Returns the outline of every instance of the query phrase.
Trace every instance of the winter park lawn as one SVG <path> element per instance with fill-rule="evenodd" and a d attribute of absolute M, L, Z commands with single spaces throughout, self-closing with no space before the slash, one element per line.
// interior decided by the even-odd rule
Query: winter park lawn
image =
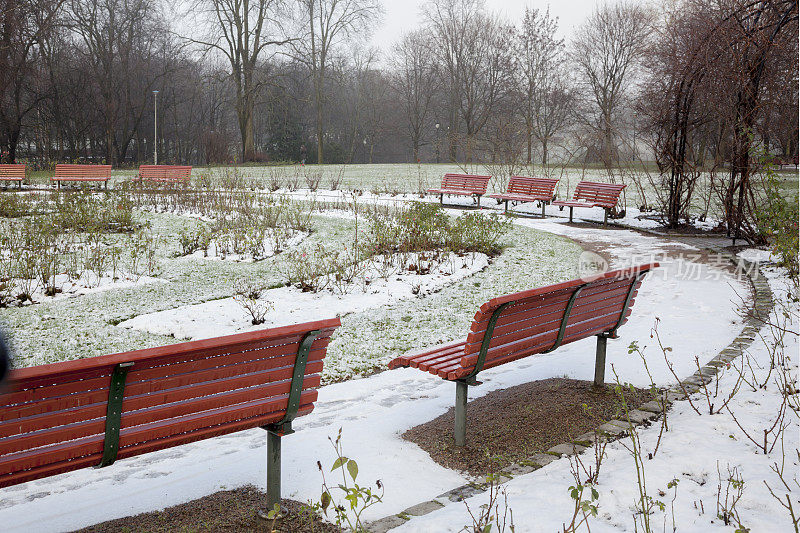
<path fill-rule="evenodd" d="M 558 209 L 548 208 L 549 219 L 517 218 L 501 239 L 502 253 L 490 259 L 476 252 L 449 258 L 424 275 L 399 272 L 385 278 L 366 269 L 356 286 L 344 294 L 303 292 L 285 284 L 297 252 L 321 245 L 337 250 L 352 246 L 355 225 L 363 228 L 367 220 L 342 210 L 315 211 L 310 234 L 299 235 L 281 252 L 256 261 L 208 258 L 197 253 L 176 258 L 181 249 L 178 234 L 198 216 L 154 209 L 134 210 L 138 222 L 149 222 L 153 236 L 165 239 L 157 249 L 158 272 L 127 286 L 107 284 L 77 296 L 36 297 L 38 303 L 2 309 L 0 313 L 20 363 L 27 366 L 110 353 L 342 314 L 342 324 L 329 346 L 319 396 L 314 412 L 295 421 L 296 434 L 283 439 L 283 490 L 286 497 L 302 502 L 319 500 L 321 480 L 316 461 L 329 469 L 336 457 L 328 441 L 341 427 L 344 452 L 359 462 L 358 482 L 372 486 L 378 478 L 386 489 L 381 503 L 369 508 L 363 517 L 369 521 L 399 513 L 410 519 L 392 531 L 460 531 L 489 496 L 481 492 L 461 503 L 439 497 L 448 490 L 481 479 L 461 469 L 444 467 L 417 445 L 400 437 L 406 431 L 446 414 L 453 404 L 454 385 L 415 369 L 384 370 L 387 361 L 410 350 L 463 338 L 479 305 L 495 296 L 577 278 L 583 248 L 599 254 L 613 269 L 658 260 L 663 266 L 645 278 L 629 321 L 620 329 L 620 338 L 609 342 L 607 379 L 641 388 L 667 387 L 691 374 L 725 348 L 742 330 L 741 301 L 751 301 L 750 283 L 710 256 L 693 247 L 625 229 L 603 229 L 594 224 L 567 225 Z M 702 396 L 692 400 L 703 415 L 696 414 L 687 401 L 676 402 L 668 415 L 668 431 L 661 434 L 661 422 L 638 430 L 639 444 L 653 459 L 635 460 L 629 438 L 609 443 L 596 484 L 598 517 L 589 518 L 592 531 L 633 531 L 642 489 L 655 502 L 648 512 L 653 524 L 683 531 L 734 531 L 719 519 L 720 509 L 754 531 L 792 531 L 787 513 L 769 493 L 762 480 L 778 491 L 781 483 L 769 466 L 786 458 L 786 480 L 798 498 L 791 477 L 797 474 L 798 419 L 790 408 L 783 439 L 769 455 L 759 454 L 747 435 L 759 435 L 780 410 L 780 395 L 772 382 L 764 389 L 735 381 L 737 363 L 719 379 L 719 402 L 738 387 L 725 412 L 709 416 Z M 193 508 L 208 516 L 207 505 L 233 508 L 236 494 L 251 502 L 250 485 L 264 489 L 264 431 L 250 430 L 124 460 L 104 469 L 87 469 L 0 490 L 0 520 L 8 531 L 64 531 L 177 505 L 222 491 L 237 490 L 232 497 L 220 493 Z M 506 482 L 507 507 L 512 509 L 516 531 L 556 531 L 572 520 L 575 503 L 570 494 L 574 461 L 564 458 Z M 482 386 L 469 388 L 470 400 L 494 401 L 503 390 L 551 379 L 590 380 L 594 364 L 594 340 L 571 343 L 552 353 L 529 358 L 482 372 Z M 263 325 L 253 326 L 248 315 L 232 299 L 236 283 L 244 277 L 263 280 L 268 288 L 261 300 L 271 302 Z M 775 351 L 757 339 L 749 351 L 749 371 L 763 381 Z M 160 519 L 171 525 L 161 529 L 204 529 L 202 521 L 168 521 L 193 512 L 173 510 L 141 523 L 136 530 L 153 530 Z M 439 509 L 418 518 L 403 513 L 407 508 L 434 499 Z M 401 202 L 399 197 L 363 193 L 358 202 L 388 205 Z M 238 510 L 243 522 L 213 522 L 232 531 L 252 527 L 253 514 Z M 349 192 L 320 191 L 318 197 L 346 207 Z M 779 299 L 786 278 L 773 268 L 770 281 Z M 786 337 L 785 355 L 796 357 L 797 336 Z M 669 352 L 659 350 L 651 334 L 655 325 Z M 314 195 L 309 191 L 284 191 L 300 202 Z M 489 439 L 481 450 L 491 458 L 496 454 Z M 741 482 L 745 480 L 742 499 L 732 503 Z M 591 449 L 583 454 L 586 466 L 595 461 Z M 635 341 L 643 351 L 641 357 L 627 348 Z M 603 214 L 581 209 L 587 218 L 600 219 Z M 602 409 L 619 413 L 613 400 Z M 123 521 L 104 530 L 128 527 Z M 451 219 L 463 210 L 447 209 Z M 451 200 L 467 207 L 469 199 Z M 516 209 L 539 211 L 533 205 Z"/>

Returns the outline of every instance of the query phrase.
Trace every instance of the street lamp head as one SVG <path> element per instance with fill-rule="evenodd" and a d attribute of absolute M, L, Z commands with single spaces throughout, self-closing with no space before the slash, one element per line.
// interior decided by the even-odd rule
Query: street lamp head
<path fill-rule="evenodd" d="M 153 90 L 153 92 L 152 90 L 153 94 L 157 94 L 160 92 L 157 90 Z"/>
<path fill-rule="evenodd" d="M 435 123 L 435 128 L 438 130 L 440 127 L 440 123 L 436 122 L 438 123 Z"/>

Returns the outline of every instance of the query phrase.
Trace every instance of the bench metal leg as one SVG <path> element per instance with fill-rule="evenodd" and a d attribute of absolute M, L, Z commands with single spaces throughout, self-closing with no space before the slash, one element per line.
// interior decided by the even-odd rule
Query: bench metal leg
<path fill-rule="evenodd" d="M 595 387 L 604 385 L 605 381 L 604 377 L 605 371 L 607 337 L 603 335 L 597 335 L 596 360 L 594 382 Z"/>
<path fill-rule="evenodd" d="M 570 211 L 569 216 L 569 222 L 572 223 L 573 221 L 573 208 L 571 205 L 569 208 Z"/>
<path fill-rule="evenodd" d="M 267 432 L 267 462 L 266 466 L 267 472 L 267 511 L 274 508 L 275 503 L 280 503 L 281 499 L 281 436 L 269 430 Z"/>
<path fill-rule="evenodd" d="M 505 210 L 507 213 L 508 209 L 509 201 L 507 200 L 505 200 Z"/>
<path fill-rule="evenodd" d="M 607 225 L 608 213 L 608 209 L 604 208 L 604 219 L 603 226 L 605 229 Z"/>
<path fill-rule="evenodd" d="M 480 206 L 481 196 L 479 195 L 477 195 L 477 206 L 479 210 L 481 206 L 481 204 Z"/>
<path fill-rule="evenodd" d="M 455 425 L 455 431 L 454 435 L 455 445 L 462 448 L 465 444 L 466 436 L 466 412 L 468 393 L 468 384 L 464 381 L 456 381 Z"/>
<path fill-rule="evenodd" d="M 443 194 L 440 194 L 440 205 L 443 205 Z"/>
<path fill-rule="evenodd" d="M 546 204 L 543 200 L 541 203 L 542 210 L 541 213 L 542 218 L 544 219 L 546 215 L 545 214 L 545 210 Z"/>

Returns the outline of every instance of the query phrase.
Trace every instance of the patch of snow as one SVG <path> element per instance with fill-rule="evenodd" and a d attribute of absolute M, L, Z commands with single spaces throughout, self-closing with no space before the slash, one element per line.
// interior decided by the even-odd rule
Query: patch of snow
<path fill-rule="evenodd" d="M 739 252 L 737 256 L 748 261 L 761 263 L 766 262 L 774 262 L 778 260 L 778 257 L 773 254 L 768 250 L 753 248 L 748 248 Z"/>
<path fill-rule="evenodd" d="M 316 320 L 323 316 L 341 316 L 387 305 L 401 300 L 433 293 L 448 285 L 455 283 L 485 268 L 488 264 L 488 256 L 478 253 L 472 253 L 461 256 L 451 253 L 428 274 L 417 274 L 406 271 L 383 271 L 374 261 L 353 283 L 353 293 L 337 294 L 330 290 L 324 290 L 316 293 L 303 291 L 294 286 L 269 289 L 261 299 L 262 303 L 270 308 L 265 317 L 265 323 L 258 326 L 252 326 L 250 316 L 232 297 L 141 315 L 122 322 L 117 326 L 182 339 L 196 339 L 209 338 L 244 331 L 282 326 Z"/>

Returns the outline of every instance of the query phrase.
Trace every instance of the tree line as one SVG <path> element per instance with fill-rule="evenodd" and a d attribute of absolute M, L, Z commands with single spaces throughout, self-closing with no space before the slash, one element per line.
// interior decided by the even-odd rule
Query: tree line
<path fill-rule="evenodd" d="M 752 148 L 758 144 L 785 157 L 796 157 L 798 89 L 797 2 L 790 0 L 683 0 L 658 9 L 626 1 L 599 5 L 569 39 L 559 39 L 558 22 L 547 10 L 527 9 L 520 21 L 507 20 L 486 10 L 481 0 L 430 0 L 423 7 L 421 24 L 382 54 L 368 45 L 368 37 L 384 12 L 379 0 L 192 0 L 177 14 L 154 0 L 0 0 L 0 146 L 7 161 L 23 158 L 33 162 L 103 160 L 119 166 L 151 161 L 155 149 L 161 162 L 202 164 L 234 161 L 387 162 L 549 163 L 555 153 L 559 159 L 613 165 L 621 160 L 654 159 L 666 181 L 666 205 L 675 221 L 684 215 L 699 172 L 711 166 L 733 167 L 724 186 L 730 205 L 746 211 Z M 158 125 L 154 124 L 154 99 L 158 101 Z"/>

